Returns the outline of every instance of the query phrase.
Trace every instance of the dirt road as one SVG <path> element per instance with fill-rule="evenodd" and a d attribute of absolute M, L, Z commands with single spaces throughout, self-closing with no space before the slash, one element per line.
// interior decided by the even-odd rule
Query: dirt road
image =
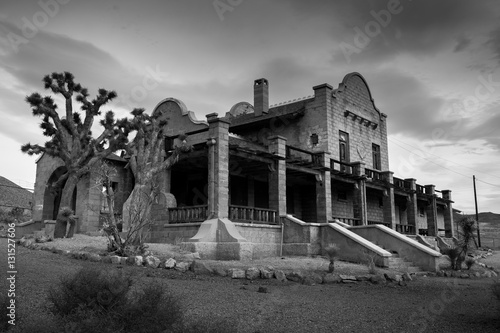
<path fill-rule="evenodd" d="M 394 284 L 378 285 L 363 283 L 305 286 L 290 282 L 280 283 L 275 280 L 258 280 L 254 282 L 202 275 L 196 276 L 192 272 L 182 273 L 158 269 L 123 267 L 124 271 L 131 272 L 139 283 L 146 283 L 159 278 L 181 301 L 189 316 L 221 316 L 234 323 L 235 332 L 500 332 L 500 306 L 491 291 L 492 279 L 420 278 L 403 287 Z M 97 265 L 106 269 L 119 269 L 109 264 L 84 262 L 44 251 L 34 251 L 17 246 L 16 253 L 18 276 L 16 283 L 16 295 L 19 317 L 43 315 L 47 288 L 56 283 L 61 275 L 75 272 L 82 267 Z M 6 239 L 0 239 L 2 272 L 6 272 Z M 258 292 L 259 285 L 267 288 L 267 293 Z M 5 278 L 2 278 L 2 292 L 6 291 Z"/>

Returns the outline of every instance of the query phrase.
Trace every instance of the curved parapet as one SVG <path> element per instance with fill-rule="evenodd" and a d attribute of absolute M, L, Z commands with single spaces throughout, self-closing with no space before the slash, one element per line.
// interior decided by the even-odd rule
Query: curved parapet
<path fill-rule="evenodd" d="M 168 121 L 166 133 L 167 136 L 174 136 L 182 133 L 186 133 L 198 131 L 205 129 L 208 129 L 208 124 L 206 121 L 197 119 L 194 112 L 188 110 L 185 104 L 180 100 L 171 97 L 163 100 L 157 104 L 153 110 L 152 115 L 157 115 L 161 119 Z"/>
<path fill-rule="evenodd" d="M 246 114 L 254 113 L 254 106 L 247 102 L 242 101 L 244 102 L 239 102 L 232 106 L 230 110 L 226 113 L 226 117 L 231 118 L 237 117 Z"/>

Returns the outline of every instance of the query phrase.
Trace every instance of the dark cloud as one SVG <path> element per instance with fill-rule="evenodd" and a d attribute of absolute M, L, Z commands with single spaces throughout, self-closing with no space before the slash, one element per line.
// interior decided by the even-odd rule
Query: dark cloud
<path fill-rule="evenodd" d="M 456 52 L 460 52 L 464 50 L 471 44 L 472 40 L 473 39 L 469 38 L 462 34 L 457 39 L 457 43 L 453 51 Z"/>

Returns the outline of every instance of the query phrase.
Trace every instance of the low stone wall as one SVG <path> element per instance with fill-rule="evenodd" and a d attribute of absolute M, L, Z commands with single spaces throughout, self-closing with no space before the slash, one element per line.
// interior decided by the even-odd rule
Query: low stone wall
<path fill-rule="evenodd" d="M 154 225 L 150 231 L 150 235 L 147 242 L 154 243 L 166 243 L 173 244 L 177 242 L 182 242 L 187 240 L 194 236 L 198 231 L 201 222 L 199 223 L 188 223 L 176 224 Z"/>
<path fill-rule="evenodd" d="M 25 236 L 32 234 L 36 231 L 41 230 L 43 226 L 41 221 L 36 221 L 30 220 L 32 221 L 23 222 L 15 225 L 15 239 L 19 239 Z"/>

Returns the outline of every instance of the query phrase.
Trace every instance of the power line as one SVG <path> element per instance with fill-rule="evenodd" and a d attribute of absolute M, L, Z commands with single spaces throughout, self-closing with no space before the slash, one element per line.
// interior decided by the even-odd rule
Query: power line
<path fill-rule="evenodd" d="M 467 175 L 460 173 L 452 169 L 446 167 L 431 160 L 419 155 L 416 155 L 423 159 L 438 166 L 448 170 L 452 172 L 462 176 L 470 179 L 471 177 Z M 411 153 L 413 153 L 413 152 L 395 142 L 392 142 L 395 144 L 405 150 Z"/>
<path fill-rule="evenodd" d="M 477 170 L 466 166 L 462 164 L 446 159 L 440 156 L 426 151 L 425 153 L 431 155 L 436 156 L 436 157 L 449 162 L 460 166 L 464 168 L 487 175 L 500 179 L 500 176 L 495 175 L 480 171 Z M 421 150 L 423 149 L 419 148 L 407 143 L 395 138 L 392 138 L 395 140 L 399 142 L 409 146 L 416 149 Z M 392 139 L 388 139 L 391 141 L 392 141 Z"/>
<path fill-rule="evenodd" d="M 500 187 L 500 185 L 493 184 L 488 182 L 484 181 L 481 180 L 476 177 L 476 181 L 478 181 L 495 187 Z"/>

